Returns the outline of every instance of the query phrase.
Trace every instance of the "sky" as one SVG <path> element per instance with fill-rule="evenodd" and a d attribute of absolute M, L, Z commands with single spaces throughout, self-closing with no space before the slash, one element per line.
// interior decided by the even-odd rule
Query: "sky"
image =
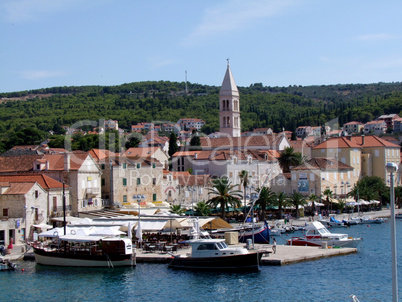
<path fill-rule="evenodd" d="M 0 59 L 0 93 L 61 86 L 99 85 L 103 86 L 145 81 L 167 81 L 184 82 L 187 70 L 187 80 L 192 83 L 221 86 L 228 60 L 237 86 L 247 87 L 254 83 L 261 83 L 265 86 L 320 85 L 359 83 L 398 82 L 402 80 L 402 2 L 398 0 L 236 0 L 169 1 L 163 0 L 146 1 L 132 0 L 1 0 L 0 5 L 0 30 L 1 36 Z"/>

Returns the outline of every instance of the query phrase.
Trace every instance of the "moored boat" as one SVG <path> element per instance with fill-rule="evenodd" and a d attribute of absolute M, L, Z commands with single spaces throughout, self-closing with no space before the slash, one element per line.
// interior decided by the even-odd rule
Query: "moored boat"
<path fill-rule="evenodd" d="M 7 259 L 5 260 L 2 258 L 0 258 L 0 271 L 12 271 L 16 270 L 17 265 L 11 262 Z"/>
<path fill-rule="evenodd" d="M 362 239 L 360 238 L 354 238 L 350 237 L 346 234 L 334 233 L 329 232 L 327 228 L 323 224 L 318 221 L 315 221 L 305 227 L 306 233 L 303 237 L 294 237 L 288 240 L 287 243 L 288 245 L 309 246 L 322 246 L 324 242 L 328 246 L 335 247 L 344 247 L 355 248 L 359 244 Z"/>
<path fill-rule="evenodd" d="M 88 235 L 81 235 L 71 234 L 54 237 L 52 241 L 45 244 L 41 243 L 35 243 L 31 244 L 33 248 L 35 259 L 38 264 L 54 266 L 69 266 L 92 267 L 134 266 L 136 264 L 131 239 L 127 238 L 112 237 Z"/>
<path fill-rule="evenodd" d="M 192 239 L 185 241 L 185 243 L 191 245 L 191 253 L 186 255 L 175 255 L 169 265 L 169 268 L 193 270 L 208 270 L 231 271 L 258 271 L 260 260 L 264 252 L 265 251 L 252 250 L 250 251 L 243 247 L 230 247 L 226 244 L 224 239 L 211 239 L 206 232 L 201 233 L 198 227 L 198 222 L 195 218 L 192 235 Z"/>
<path fill-rule="evenodd" d="M 270 242 L 270 229 L 267 222 L 265 221 L 263 226 L 253 230 L 252 228 L 248 229 L 244 229 L 240 231 L 239 232 L 239 242 L 246 243 L 248 239 L 253 239 L 254 236 L 254 242 L 256 243 L 269 244 Z"/>

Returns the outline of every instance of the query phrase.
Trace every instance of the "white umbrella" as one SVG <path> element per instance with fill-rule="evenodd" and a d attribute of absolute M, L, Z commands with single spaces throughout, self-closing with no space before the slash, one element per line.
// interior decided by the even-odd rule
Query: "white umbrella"
<path fill-rule="evenodd" d="M 127 237 L 130 239 L 132 239 L 132 229 L 131 222 L 128 223 Z"/>
<path fill-rule="evenodd" d="M 137 227 L 136 234 L 136 238 L 138 238 L 138 242 L 142 242 L 142 233 L 141 222 L 138 222 Z"/>

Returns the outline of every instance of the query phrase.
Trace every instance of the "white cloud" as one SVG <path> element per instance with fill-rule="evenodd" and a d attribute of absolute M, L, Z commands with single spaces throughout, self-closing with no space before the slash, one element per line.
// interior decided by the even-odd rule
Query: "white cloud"
<path fill-rule="evenodd" d="M 384 33 L 379 33 L 381 34 L 369 34 L 357 36 L 356 39 L 362 41 L 380 41 L 396 39 L 397 37 L 393 35 Z"/>
<path fill-rule="evenodd" d="M 237 0 L 229 0 L 222 4 L 222 5 L 207 9 L 204 14 L 203 20 L 201 23 L 187 38 L 184 43 L 187 44 L 193 44 L 208 37 L 220 35 L 238 30 L 250 26 L 257 20 L 271 17 L 279 14 L 286 8 L 293 4 L 294 0 L 255 0 L 251 1 Z"/>
<path fill-rule="evenodd" d="M 20 72 L 20 73 L 24 79 L 31 80 L 38 80 L 42 79 L 47 78 L 57 77 L 65 75 L 66 73 L 58 71 L 38 70 L 31 70 L 27 71 L 24 71 Z"/>

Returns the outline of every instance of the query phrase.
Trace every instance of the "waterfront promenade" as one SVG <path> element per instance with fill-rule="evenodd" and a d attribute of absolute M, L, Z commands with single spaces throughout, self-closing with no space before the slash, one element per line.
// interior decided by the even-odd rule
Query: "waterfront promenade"
<path fill-rule="evenodd" d="M 276 254 L 272 254 L 272 244 L 255 244 L 255 249 L 261 250 L 265 250 L 271 253 L 265 254 L 262 258 L 261 265 L 272 265 L 277 266 L 290 264 L 299 262 L 316 260 L 321 258 L 345 255 L 355 253 L 359 250 L 355 248 L 331 248 L 323 249 L 319 247 L 289 246 L 285 245 L 277 245 L 277 250 Z M 147 252 L 140 248 L 136 248 L 136 255 L 137 263 L 166 263 L 170 262 L 172 255 L 170 254 L 157 251 L 153 252 Z M 28 253 L 25 253 L 25 245 L 20 244 L 16 244 L 10 254 L 2 257 L 11 261 L 22 260 L 34 260 L 33 256 L 32 249 L 28 249 Z M 384 218 L 390 217 L 390 210 L 386 209 L 386 210 L 367 212 L 363 213 L 362 216 L 366 216 Z M 303 226 L 310 221 L 310 217 L 301 217 L 301 218 L 291 220 L 289 223 L 295 226 Z M 173 255 L 190 253 L 190 248 L 183 248 L 173 253 Z M 347 219 L 353 214 L 340 214 L 335 216 L 339 220 Z M 359 216 L 354 212 L 353 217 Z M 239 244 L 239 246 L 245 246 L 245 244 Z"/>

